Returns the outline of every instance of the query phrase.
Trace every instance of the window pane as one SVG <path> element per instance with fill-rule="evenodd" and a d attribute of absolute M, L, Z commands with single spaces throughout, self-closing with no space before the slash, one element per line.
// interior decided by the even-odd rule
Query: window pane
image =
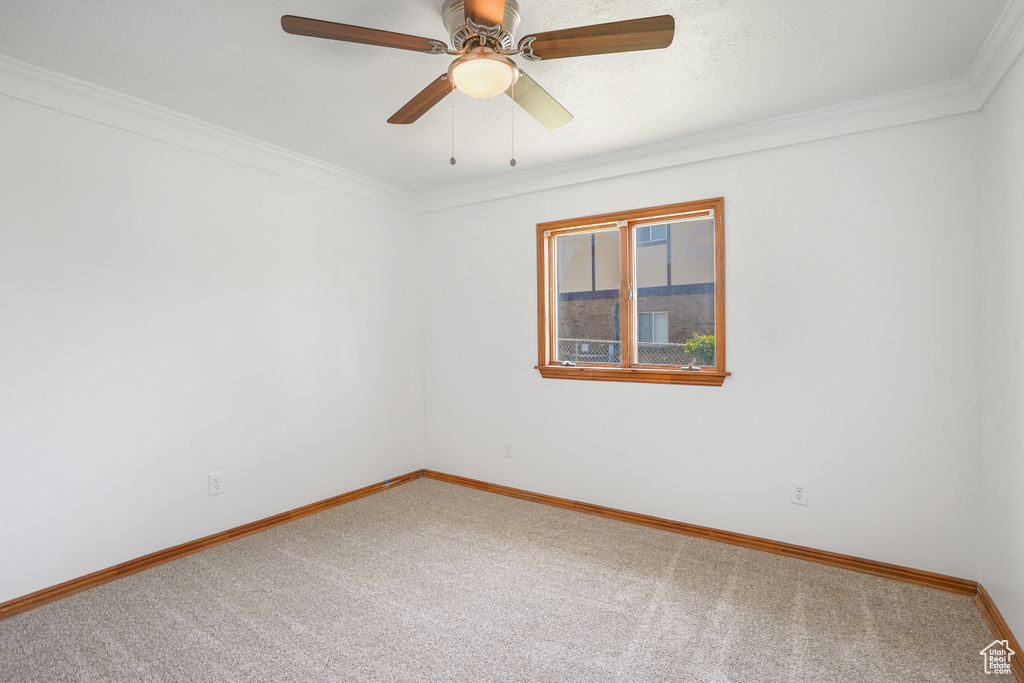
<path fill-rule="evenodd" d="M 636 258 L 637 312 L 637 362 L 641 364 L 685 366 L 695 360 L 700 367 L 714 365 L 715 295 L 714 218 L 708 218 L 637 228 Z M 645 234 L 649 243 L 642 242 L 639 238 L 643 229 L 650 229 Z"/>
<path fill-rule="evenodd" d="M 651 341 L 655 343 L 668 343 L 668 317 L 667 312 L 651 313 L 652 321 L 652 337 Z"/>
<path fill-rule="evenodd" d="M 555 237 L 556 290 L 557 298 L 556 360 L 580 363 L 620 363 L 620 264 L 619 235 L 616 229 L 594 232 L 577 233 Z"/>
<path fill-rule="evenodd" d="M 653 322 L 651 313 L 638 313 L 638 337 L 640 342 L 653 342 Z"/>

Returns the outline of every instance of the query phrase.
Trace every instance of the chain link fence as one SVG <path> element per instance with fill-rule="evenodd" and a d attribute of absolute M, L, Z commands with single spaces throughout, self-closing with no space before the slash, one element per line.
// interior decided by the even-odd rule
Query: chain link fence
<path fill-rule="evenodd" d="M 558 342 L 558 351 L 557 360 L 578 363 L 611 363 L 618 364 L 621 360 L 620 342 L 611 340 L 579 339 L 561 338 Z M 638 343 L 638 360 L 639 364 L 682 366 L 689 365 L 695 358 L 694 353 L 685 351 L 683 343 L 663 343 L 642 342 Z"/>

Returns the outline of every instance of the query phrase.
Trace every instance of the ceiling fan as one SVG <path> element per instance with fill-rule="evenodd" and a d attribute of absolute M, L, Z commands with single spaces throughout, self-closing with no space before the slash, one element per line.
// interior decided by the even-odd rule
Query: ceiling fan
<path fill-rule="evenodd" d="M 443 22 L 453 47 L 436 40 L 388 31 L 288 15 L 281 17 L 282 29 L 292 34 L 430 53 L 456 56 L 447 71 L 426 87 L 387 121 L 393 124 L 409 124 L 414 122 L 456 88 L 473 97 L 490 98 L 504 92 L 546 128 L 553 130 L 571 121 L 573 116 L 509 58 L 516 55 L 530 61 L 663 48 L 670 46 L 674 36 L 674 19 L 670 14 L 539 33 L 523 37 L 515 48 L 514 35 L 520 23 L 519 5 L 515 0 L 445 0 L 442 9 Z"/>

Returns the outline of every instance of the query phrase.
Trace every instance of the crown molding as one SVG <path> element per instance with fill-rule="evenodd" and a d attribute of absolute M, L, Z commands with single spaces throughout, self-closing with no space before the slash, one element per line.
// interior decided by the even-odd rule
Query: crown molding
<path fill-rule="evenodd" d="M 967 79 L 978 94 L 979 108 L 983 107 L 1024 51 L 1024 0 L 1010 0 L 994 26 L 973 64 Z"/>
<path fill-rule="evenodd" d="M 511 175 L 421 194 L 341 168 L 111 90 L 0 55 L 0 94 L 275 174 L 416 213 L 426 213 L 550 189 L 841 136 L 980 111 L 1024 51 L 1024 0 L 1009 0 L 965 78 L 946 83 L 676 139 Z"/>
<path fill-rule="evenodd" d="M 87 82 L 0 55 L 0 94 L 97 123 L 310 184 L 413 212 L 419 209 L 418 196 L 392 185 L 319 161 L 151 103 Z"/>
<path fill-rule="evenodd" d="M 420 210 L 424 213 L 543 190 L 775 148 L 978 111 L 978 95 L 965 78 L 957 81 L 831 107 L 823 108 L 632 149 L 628 151 L 583 159 L 500 180 L 487 180 L 446 190 L 420 195 Z"/>
<path fill-rule="evenodd" d="M 549 189 L 829 138 L 980 111 L 1024 50 L 1024 0 L 1010 0 L 992 29 L 966 77 L 937 85 L 772 119 L 698 135 L 681 138 L 613 154 L 598 156 L 520 174 L 498 180 L 489 180 L 419 195 L 420 212 L 425 213 Z"/>

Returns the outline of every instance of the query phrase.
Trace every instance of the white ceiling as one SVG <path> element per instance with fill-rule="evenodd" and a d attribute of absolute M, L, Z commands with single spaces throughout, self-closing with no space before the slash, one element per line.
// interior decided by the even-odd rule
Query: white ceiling
<path fill-rule="evenodd" d="M 557 131 L 547 131 L 521 110 L 514 112 L 517 167 L 509 167 L 513 110 L 509 99 L 475 100 L 455 94 L 455 167 L 447 163 L 451 152 L 451 106 L 447 99 L 411 126 L 389 125 L 385 120 L 446 68 L 450 58 L 290 35 L 280 30 L 280 15 L 291 14 L 396 31 L 449 41 L 440 19 L 439 0 L 0 0 L 0 53 L 28 63 L 103 86 L 416 193 L 434 192 L 489 179 L 509 178 L 584 159 L 623 152 L 772 118 L 965 79 L 1008 0 L 575 0 L 549 1 L 521 0 L 522 23 L 517 38 L 528 33 L 668 13 L 676 18 L 675 42 L 666 50 L 584 57 L 521 65 L 577 118 Z"/>

